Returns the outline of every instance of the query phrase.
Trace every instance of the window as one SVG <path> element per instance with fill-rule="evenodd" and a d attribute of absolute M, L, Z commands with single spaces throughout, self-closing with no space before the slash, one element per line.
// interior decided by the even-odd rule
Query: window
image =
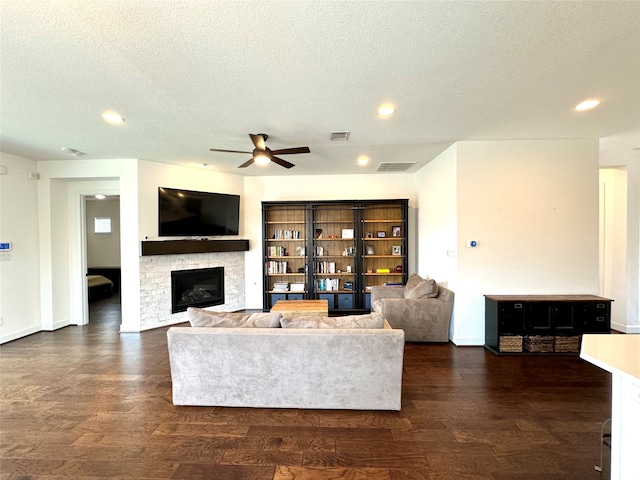
<path fill-rule="evenodd" d="M 111 217 L 95 217 L 94 229 L 94 233 L 99 234 L 111 234 Z"/>

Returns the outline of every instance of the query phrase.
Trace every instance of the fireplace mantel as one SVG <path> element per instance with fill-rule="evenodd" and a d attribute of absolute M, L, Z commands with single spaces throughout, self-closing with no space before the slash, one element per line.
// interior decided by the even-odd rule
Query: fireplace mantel
<path fill-rule="evenodd" d="M 141 256 L 160 255 L 183 254 L 223 252 L 228 252 L 249 251 L 249 240 L 245 239 L 227 239 L 223 240 L 178 240 L 156 241 L 141 241 Z"/>

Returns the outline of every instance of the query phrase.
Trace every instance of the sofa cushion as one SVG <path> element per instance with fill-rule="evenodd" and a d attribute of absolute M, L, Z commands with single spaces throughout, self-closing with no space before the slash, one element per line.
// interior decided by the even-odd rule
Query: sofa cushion
<path fill-rule="evenodd" d="M 410 299 L 433 298 L 438 296 L 438 286 L 435 280 L 430 278 L 424 279 L 415 273 L 410 276 L 404 290 L 404 299 Z"/>
<path fill-rule="evenodd" d="M 384 327 L 384 315 L 375 312 L 374 313 L 362 315 L 353 315 L 338 317 L 297 317 L 281 318 L 280 323 L 283 328 L 298 328 L 321 329 L 380 329 Z"/>
<path fill-rule="evenodd" d="M 192 327 L 220 327 L 243 328 L 276 328 L 280 327 L 281 313 L 262 312 L 250 314 L 239 312 L 219 312 L 191 307 L 187 308 L 187 317 Z"/>

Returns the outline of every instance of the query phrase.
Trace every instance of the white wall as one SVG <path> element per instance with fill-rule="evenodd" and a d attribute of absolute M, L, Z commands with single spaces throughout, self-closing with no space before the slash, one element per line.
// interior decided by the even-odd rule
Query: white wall
<path fill-rule="evenodd" d="M 600 293 L 605 297 L 615 299 L 611 306 L 611 322 L 613 330 L 626 331 L 627 321 L 626 309 L 627 305 L 626 278 L 627 236 L 627 171 L 622 168 L 605 168 L 600 170 L 600 254 L 599 258 L 600 286 Z"/>
<path fill-rule="evenodd" d="M 418 273 L 423 276 L 428 276 L 454 289 L 457 276 L 457 263 L 456 259 L 457 235 L 457 144 L 454 144 L 420 170 L 416 175 L 416 183 L 419 187 L 419 191 L 417 232 L 419 240 L 418 265 Z"/>
<path fill-rule="evenodd" d="M 604 138 L 600 143 L 600 166 L 617 168 L 626 172 L 626 256 L 624 264 L 624 271 L 619 270 L 615 273 L 618 282 L 624 280 L 626 293 L 625 299 L 614 299 L 613 308 L 619 309 L 618 301 L 625 302 L 625 317 L 616 314 L 616 328 L 627 333 L 640 333 L 640 151 Z"/>
<path fill-rule="evenodd" d="M 263 305 L 262 258 L 262 218 L 261 201 L 332 200 L 404 199 L 408 199 L 410 208 L 409 221 L 410 233 L 414 230 L 415 225 L 414 221 L 418 195 L 414 187 L 414 174 L 390 174 L 386 175 L 357 175 L 297 176 L 267 177 L 244 177 L 245 230 L 243 237 L 250 239 L 250 250 L 246 256 L 246 309 L 261 309 Z M 409 260 L 413 259 L 415 246 L 410 246 Z M 415 270 L 415 266 L 410 263 L 409 273 Z"/>
<path fill-rule="evenodd" d="M 235 194 L 241 195 L 240 214 L 240 231 L 237 237 L 231 236 L 227 238 L 245 238 L 243 234 L 243 211 L 247 208 L 243 196 L 243 177 L 235 175 L 226 174 L 204 169 L 188 168 L 167 164 L 140 160 L 139 165 L 139 216 L 140 236 L 139 240 L 143 240 L 145 236 L 150 240 L 158 238 L 158 187 L 165 187 L 185 189 L 218 193 Z"/>
<path fill-rule="evenodd" d="M 87 258 L 86 263 L 87 267 L 120 267 L 120 204 L 119 197 L 109 197 L 100 201 L 91 197 L 86 197 L 85 201 L 86 211 L 86 252 Z M 107 217 L 111 219 L 111 233 L 95 233 L 95 217 Z"/>
<path fill-rule="evenodd" d="M 0 176 L 0 242 L 12 242 L 12 252 L 0 253 L 0 317 L 2 321 L 0 328 L 0 344 L 41 330 L 40 315 L 40 285 L 38 243 L 38 220 L 37 181 L 27 178 L 27 172 L 37 172 L 37 165 L 34 161 L 0 152 L 0 164 L 7 172 Z"/>
<path fill-rule="evenodd" d="M 436 162 L 433 172 L 426 170 L 419 187 L 424 191 L 446 171 L 446 179 L 452 172 L 438 163 L 455 163 L 457 178 L 457 238 L 455 248 L 457 252 L 457 275 L 455 279 L 455 326 L 452 339 L 457 345 L 480 345 L 484 343 L 484 294 L 598 294 L 598 141 L 573 140 L 458 142 L 454 156 L 451 147 L 431 163 Z M 421 229 L 428 237 L 420 243 L 421 255 L 423 246 L 438 243 L 438 228 L 421 225 Z M 465 247 L 468 240 L 476 240 L 479 246 L 473 249 Z M 432 220 L 425 216 L 424 223 Z"/>
<path fill-rule="evenodd" d="M 42 330 L 51 330 L 72 324 L 86 323 L 86 302 L 81 300 L 86 297 L 85 256 L 82 238 L 82 230 L 84 223 L 83 196 L 98 193 L 120 194 L 122 289 L 121 299 L 123 326 L 139 324 L 138 212 L 137 160 L 132 159 L 108 160 L 38 161 L 40 178 L 38 182 L 41 307 Z"/>

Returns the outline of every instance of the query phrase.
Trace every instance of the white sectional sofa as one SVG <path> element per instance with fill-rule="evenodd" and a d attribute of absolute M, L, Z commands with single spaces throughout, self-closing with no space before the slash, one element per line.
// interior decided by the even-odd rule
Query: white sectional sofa
<path fill-rule="evenodd" d="M 288 319 L 288 328 L 173 327 L 167 331 L 173 391 L 173 404 L 180 405 L 280 408 L 379 410 L 400 410 L 404 343 L 404 332 L 399 329 L 392 329 L 385 320 L 383 328 L 295 328 L 296 320 Z"/>

